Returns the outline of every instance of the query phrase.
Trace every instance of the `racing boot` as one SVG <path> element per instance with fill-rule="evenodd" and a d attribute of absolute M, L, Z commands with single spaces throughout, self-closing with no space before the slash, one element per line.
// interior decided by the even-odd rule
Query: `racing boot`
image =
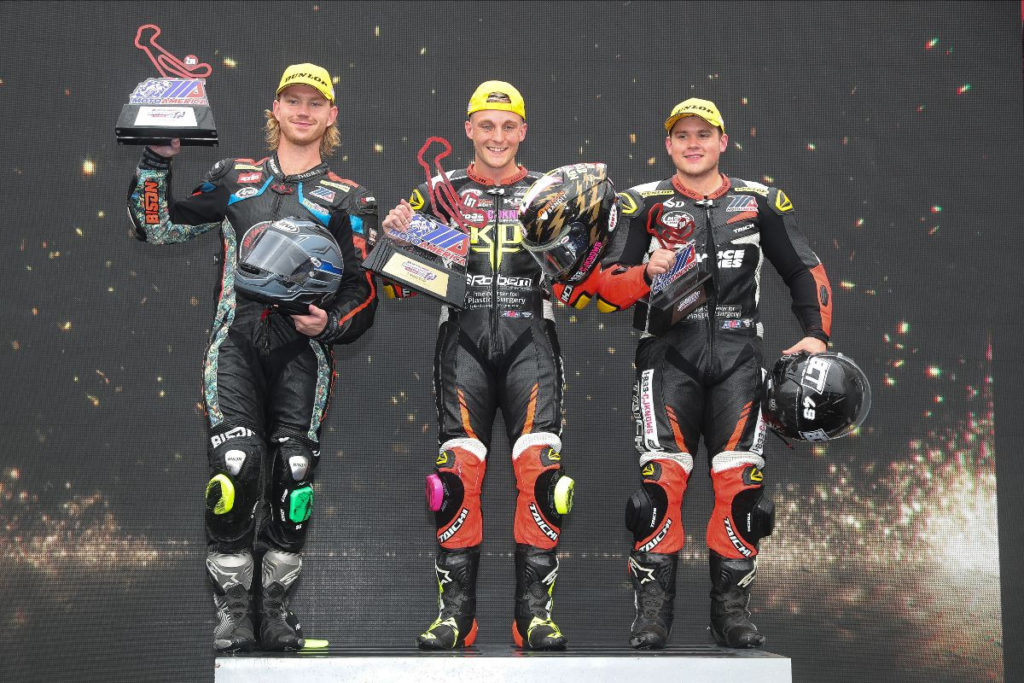
<path fill-rule="evenodd" d="M 435 565 L 439 592 L 438 599 L 439 612 L 437 618 L 417 639 L 417 646 L 423 650 L 441 650 L 472 646 L 477 634 L 477 622 L 475 618 L 476 600 L 476 583 L 480 554 L 479 545 L 470 548 L 450 549 L 440 548 L 436 556 Z"/>
<path fill-rule="evenodd" d="M 750 596 L 750 587 L 756 575 L 756 559 L 727 559 L 709 550 L 710 572 L 712 584 L 710 614 L 710 630 L 716 642 L 721 646 L 733 648 L 760 648 L 765 644 L 766 638 L 749 619 L 750 615 L 748 608 Z"/>
<path fill-rule="evenodd" d="M 515 616 L 512 629 L 514 642 L 520 648 L 535 650 L 562 650 L 566 648 L 567 639 L 551 619 L 552 593 L 557 575 L 558 563 L 554 550 L 546 550 L 523 544 L 517 544 L 515 554 L 516 579 Z"/>
<path fill-rule="evenodd" d="M 300 575 L 302 566 L 302 558 L 300 554 L 270 549 L 264 554 L 262 562 L 259 620 L 259 644 L 261 649 L 267 651 L 278 651 L 299 650 L 304 646 L 305 642 L 301 626 L 297 618 L 290 610 L 288 604 L 289 595 L 293 585 Z"/>
<path fill-rule="evenodd" d="M 635 649 L 651 650 L 662 649 L 666 646 L 672 625 L 678 555 L 670 554 L 633 551 L 630 555 L 628 569 L 635 593 L 635 603 L 636 615 L 631 627 L 630 644 Z"/>
<path fill-rule="evenodd" d="M 214 647 L 219 652 L 237 652 L 253 650 L 256 645 L 252 607 L 249 592 L 252 584 L 254 565 L 252 555 L 248 551 L 235 554 L 208 553 L 206 563 L 208 574 L 214 587 L 214 602 L 217 612 L 218 621 L 214 631 Z"/>

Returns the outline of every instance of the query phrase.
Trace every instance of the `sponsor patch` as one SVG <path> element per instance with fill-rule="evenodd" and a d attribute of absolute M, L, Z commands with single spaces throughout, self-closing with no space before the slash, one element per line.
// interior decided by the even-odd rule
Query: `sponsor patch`
<path fill-rule="evenodd" d="M 237 182 L 242 183 L 259 183 L 262 179 L 262 172 L 252 172 L 250 173 L 243 173 L 239 175 Z"/>
<path fill-rule="evenodd" d="M 660 445 L 657 430 L 657 421 L 655 413 L 653 380 L 654 370 L 649 368 L 641 373 L 639 392 L 639 415 L 643 429 L 643 442 L 647 451 L 660 450 Z"/>
<path fill-rule="evenodd" d="M 143 203 L 145 214 L 145 223 L 148 225 L 160 224 L 159 211 L 159 203 L 158 182 L 151 180 L 146 180 L 144 184 L 143 197 Z"/>
<path fill-rule="evenodd" d="M 328 202 L 333 202 L 336 196 L 335 192 L 324 187 L 320 186 L 309 192 L 309 196 L 318 198 Z"/>
<path fill-rule="evenodd" d="M 245 187 L 240 189 L 233 194 L 233 197 L 238 200 L 246 199 L 256 195 L 259 193 L 259 189 L 249 186 L 251 187 Z"/>
<path fill-rule="evenodd" d="M 758 212 L 757 200 L 753 197 L 740 195 L 742 196 L 729 195 L 730 202 L 726 208 L 726 212 Z"/>

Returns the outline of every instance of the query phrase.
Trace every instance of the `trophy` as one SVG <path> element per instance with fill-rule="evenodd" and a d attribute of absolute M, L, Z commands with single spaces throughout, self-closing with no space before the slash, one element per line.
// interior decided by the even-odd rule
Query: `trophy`
<path fill-rule="evenodd" d="M 648 303 L 647 328 L 652 334 L 661 335 L 707 300 L 703 285 L 711 276 L 698 257 L 694 240 L 688 238 L 693 234 L 695 226 L 693 217 L 686 212 L 673 210 L 665 213 L 664 204 L 656 204 L 648 214 L 647 232 L 657 239 L 662 248 L 672 249 L 675 253 L 674 261 L 667 271 L 652 278 Z"/>
<path fill-rule="evenodd" d="M 710 273 L 702 268 L 696 253 L 696 243 L 692 240 L 676 249 L 675 260 L 667 272 L 654 276 L 650 289 L 648 320 L 648 330 L 654 334 L 662 334 L 707 300 L 702 284 L 710 278 Z"/>
<path fill-rule="evenodd" d="M 216 146 L 218 142 L 217 130 L 207 97 L 205 80 L 212 70 L 209 64 L 199 62 L 195 56 L 189 55 L 180 60 L 162 48 L 156 41 L 161 31 L 156 25 L 148 24 L 139 27 L 135 40 L 136 47 L 145 52 L 160 73 L 160 78 L 149 78 L 138 84 L 123 107 L 115 127 L 115 135 L 119 143 L 132 145 L 167 144 L 174 138 L 180 139 L 182 145 Z"/>
<path fill-rule="evenodd" d="M 478 222 L 468 220 L 467 216 L 477 212 L 464 204 L 445 174 L 439 162 L 451 152 L 451 145 L 442 138 L 433 137 L 428 139 L 418 153 L 418 161 L 426 172 L 428 192 L 434 217 L 415 212 L 410 223 L 405 229 L 385 228 L 382 238 L 363 262 L 363 267 L 456 308 L 462 308 L 465 300 L 467 264 L 471 227 L 483 227 L 486 217 Z M 435 157 L 434 164 L 439 172 L 435 182 L 430 164 L 423 157 L 433 142 L 439 142 L 446 149 Z M 434 216 L 446 216 L 454 226 L 447 225 L 438 220 Z"/>

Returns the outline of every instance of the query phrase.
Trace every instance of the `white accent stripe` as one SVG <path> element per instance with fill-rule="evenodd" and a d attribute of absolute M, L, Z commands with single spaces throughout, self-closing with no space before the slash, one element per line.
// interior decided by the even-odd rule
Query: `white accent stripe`
<path fill-rule="evenodd" d="M 647 463 L 654 460 L 668 460 L 676 463 L 689 475 L 693 468 L 693 459 L 691 455 L 686 453 L 645 452 L 639 459 L 639 465 L 642 467 Z"/>
<path fill-rule="evenodd" d="M 765 460 L 759 455 L 753 452 L 741 451 L 724 451 L 715 456 L 712 460 L 712 471 L 718 473 L 728 469 L 749 465 L 753 465 L 761 469 L 765 467 Z"/>
<path fill-rule="evenodd" d="M 482 461 L 486 460 L 487 448 L 480 440 L 469 438 L 455 438 L 445 442 L 440 446 L 439 453 L 454 448 L 460 448 L 470 453 Z"/>
<path fill-rule="evenodd" d="M 512 460 L 516 460 L 524 450 L 536 445 L 548 445 L 556 451 L 560 453 L 562 448 L 562 443 L 559 437 L 553 433 L 543 432 L 535 432 L 537 433 L 525 434 L 518 438 L 513 447 Z"/>

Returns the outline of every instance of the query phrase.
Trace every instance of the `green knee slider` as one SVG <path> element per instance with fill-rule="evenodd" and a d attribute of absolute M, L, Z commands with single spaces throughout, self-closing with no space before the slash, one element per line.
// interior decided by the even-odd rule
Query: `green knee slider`
<path fill-rule="evenodd" d="M 216 515 L 222 515 L 227 513 L 232 510 L 235 500 L 235 488 L 230 478 L 226 474 L 220 473 L 213 476 L 208 483 L 205 490 L 206 506 L 210 510 Z"/>
<path fill-rule="evenodd" d="M 311 486 L 307 485 L 289 492 L 289 506 L 288 515 L 289 519 L 292 523 L 299 524 L 308 520 L 311 516 L 313 504 L 313 490 Z"/>

